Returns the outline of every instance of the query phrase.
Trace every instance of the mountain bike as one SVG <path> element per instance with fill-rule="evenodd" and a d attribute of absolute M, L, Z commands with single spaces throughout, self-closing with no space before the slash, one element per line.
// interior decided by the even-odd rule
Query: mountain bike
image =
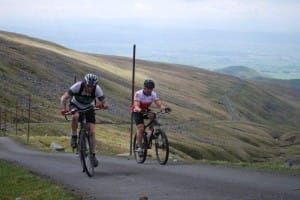
<path fill-rule="evenodd" d="M 157 160 L 159 164 L 164 165 L 167 163 L 169 155 L 169 144 L 167 136 L 165 132 L 160 128 L 161 124 L 158 122 L 158 118 L 163 114 L 169 113 L 171 110 L 168 108 L 164 110 L 157 112 L 149 111 L 142 114 L 145 116 L 149 116 L 147 115 L 152 114 L 153 116 L 152 120 L 150 120 L 148 124 L 144 126 L 144 131 L 142 137 L 142 151 L 137 151 L 136 148 L 137 132 L 135 135 L 133 141 L 133 150 L 135 159 L 137 163 L 144 163 L 146 159 L 147 155 L 147 151 L 152 148 L 152 141 L 154 140 L 155 151 Z M 146 130 L 149 127 L 153 127 L 153 131 L 152 131 L 149 136 Z"/>
<path fill-rule="evenodd" d="M 94 174 L 94 168 L 93 155 L 93 151 L 92 153 L 93 147 L 92 138 L 89 132 L 89 130 L 87 126 L 86 117 L 86 113 L 91 110 L 100 110 L 100 109 L 93 106 L 92 106 L 82 110 L 76 108 L 69 111 L 70 112 L 65 113 L 65 117 L 67 121 L 68 120 L 67 116 L 75 114 L 77 112 L 81 115 L 79 136 L 77 148 L 81 162 L 82 172 L 86 172 L 86 174 L 91 178 Z"/>

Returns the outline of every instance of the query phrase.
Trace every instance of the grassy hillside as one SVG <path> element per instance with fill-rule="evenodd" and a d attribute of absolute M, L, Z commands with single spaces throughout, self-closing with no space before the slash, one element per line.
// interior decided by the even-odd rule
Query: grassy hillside
<path fill-rule="evenodd" d="M 266 92 L 268 92 L 274 95 L 283 101 L 287 102 L 293 106 L 299 108 L 300 104 L 299 105 L 300 99 L 300 79 L 285 80 L 269 79 L 260 79 L 262 80 L 258 80 L 251 82 L 261 88 Z"/>
<path fill-rule="evenodd" d="M 237 78 L 197 68 L 173 64 L 136 60 L 136 89 L 140 89 L 144 79 L 149 78 L 154 79 L 158 85 L 156 90 L 163 101 L 173 109 L 172 113 L 164 117 L 162 121 L 170 139 L 172 157 L 181 160 L 197 160 L 201 159 L 240 162 L 266 162 L 270 161 L 281 163 L 287 160 L 295 158 L 300 147 L 299 102 L 289 100 L 277 93 L 276 86 L 268 85 L 271 89 L 267 91 L 250 81 L 242 81 Z M 98 143 L 98 151 L 102 153 L 116 154 L 128 151 L 130 114 L 129 109 L 131 98 L 131 74 L 132 62 L 130 58 L 82 53 L 74 51 L 52 43 L 12 33 L 0 32 L 0 108 L 9 110 L 12 114 L 8 116 L 9 120 L 14 121 L 17 100 L 19 115 L 26 121 L 26 110 L 28 102 L 28 95 L 31 94 L 32 104 L 31 122 L 65 122 L 60 113 L 59 98 L 74 81 L 74 76 L 80 79 L 88 72 L 94 72 L 100 76 L 100 84 L 104 91 L 111 109 L 99 113 L 97 121 L 111 123 L 99 125 L 97 132 Z M 32 126 L 33 134 L 37 137 L 38 145 L 48 144 L 48 139 L 39 137 L 45 135 L 45 130 L 48 136 L 64 136 L 68 134 L 69 128 L 68 123 L 58 127 L 52 124 L 40 127 Z M 233 111 L 240 116 L 240 121 L 232 121 L 232 117 L 223 103 L 224 97 L 228 98 Z M 20 126 L 20 133 L 25 135 L 26 129 Z M 67 139 L 62 138 L 66 143 Z"/>

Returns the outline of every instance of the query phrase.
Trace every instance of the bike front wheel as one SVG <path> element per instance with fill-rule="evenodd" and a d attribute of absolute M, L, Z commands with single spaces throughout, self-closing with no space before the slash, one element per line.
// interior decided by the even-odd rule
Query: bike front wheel
<path fill-rule="evenodd" d="M 165 132 L 160 129 L 157 129 L 155 133 L 156 136 L 155 141 L 155 146 L 156 156 L 159 163 L 159 164 L 164 165 L 167 163 L 169 155 L 169 144 L 167 136 Z"/>
<path fill-rule="evenodd" d="M 94 174 L 94 166 L 92 150 L 92 144 L 91 139 L 88 133 L 81 133 L 80 136 L 80 155 L 81 163 L 83 167 L 83 172 L 86 172 L 89 177 L 92 177 Z"/>

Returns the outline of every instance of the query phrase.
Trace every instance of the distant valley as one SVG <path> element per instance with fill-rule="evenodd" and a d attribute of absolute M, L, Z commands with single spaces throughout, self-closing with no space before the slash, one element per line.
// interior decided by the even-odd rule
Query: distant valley
<path fill-rule="evenodd" d="M 133 25 L 124 31 L 116 31 L 119 26 L 112 24 L 105 26 L 106 28 L 90 26 L 87 24 L 65 24 L 63 29 L 55 26 L 39 25 L 32 24 L 31 30 L 26 30 L 15 28 L 12 25 L 6 28 L 21 32 L 38 38 L 52 41 L 72 49 L 82 52 L 124 56 L 129 58 L 132 54 L 132 45 L 136 44 L 138 58 L 160 62 L 174 63 L 198 67 L 210 70 L 215 70 L 230 66 L 246 66 L 255 70 L 264 76 L 271 78 L 282 79 L 300 79 L 300 41 L 299 34 L 242 32 L 193 29 L 181 30 L 173 29 L 169 30 L 165 29 L 155 29 L 153 28 Z"/>

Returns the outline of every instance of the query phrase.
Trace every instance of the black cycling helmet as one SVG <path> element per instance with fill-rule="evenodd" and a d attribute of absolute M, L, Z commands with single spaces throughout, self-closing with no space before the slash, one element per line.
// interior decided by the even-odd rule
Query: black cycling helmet
<path fill-rule="evenodd" d="M 145 80 L 144 83 L 144 87 L 147 88 L 151 89 L 155 88 L 155 84 L 153 80 Z"/>
<path fill-rule="evenodd" d="M 96 86 L 98 82 L 98 78 L 95 74 L 89 73 L 85 75 L 84 79 L 86 84 L 90 86 Z"/>

